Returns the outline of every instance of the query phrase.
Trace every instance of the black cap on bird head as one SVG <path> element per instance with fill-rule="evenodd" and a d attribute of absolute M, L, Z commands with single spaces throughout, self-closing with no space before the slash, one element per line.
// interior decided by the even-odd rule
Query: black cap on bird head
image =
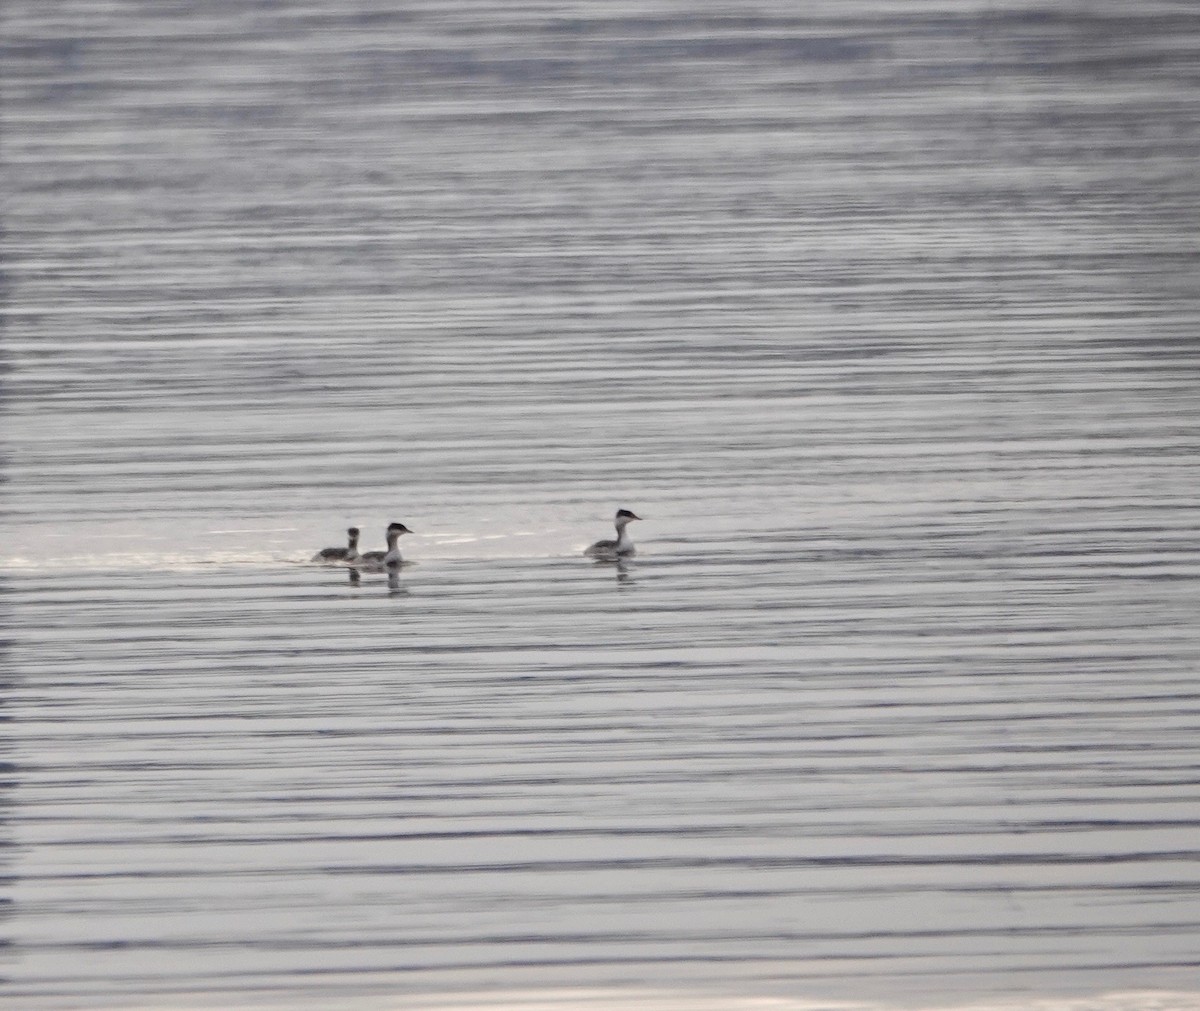
<path fill-rule="evenodd" d="M 358 537 L 360 533 L 359 528 L 355 527 L 350 527 L 347 532 L 350 537 Z"/>
<path fill-rule="evenodd" d="M 394 521 L 387 528 L 388 533 L 396 533 L 400 534 L 411 533 L 413 532 L 402 523 Z"/>
<path fill-rule="evenodd" d="M 625 519 L 640 520 L 641 518 L 628 509 L 619 509 L 616 515 L 616 519 Z"/>

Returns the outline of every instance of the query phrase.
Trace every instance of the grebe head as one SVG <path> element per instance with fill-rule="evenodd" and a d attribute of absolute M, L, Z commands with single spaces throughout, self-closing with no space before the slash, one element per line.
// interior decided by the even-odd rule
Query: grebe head
<path fill-rule="evenodd" d="M 391 522 L 387 529 L 387 534 L 390 536 L 395 535 L 397 537 L 404 534 L 413 532 L 402 523 L 398 522 Z"/>
<path fill-rule="evenodd" d="M 359 528 L 355 527 L 350 527 L 347 532 L 349 537 L 356 540 L 359 536 L 360 532 Z"/>
<path fill-rule="evenodd" d="M 641 518 L 628 509 L 619 509 L 616 514 L 616 524 L 623 525 L 632 520 L 640 520 Z"/>

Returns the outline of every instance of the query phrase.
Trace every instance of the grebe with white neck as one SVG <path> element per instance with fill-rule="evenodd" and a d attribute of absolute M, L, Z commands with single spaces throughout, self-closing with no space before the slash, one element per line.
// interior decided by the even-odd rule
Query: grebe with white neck
<path fill-rule="evenodd" d="M 348 538 L 348 547 L 328 547 L 321 550 L 314 555 L 311 561 L 328 563 L 337 562 L 353 562 L 359 558 L 358 547 L 357 548 L 360 532 L 358 527 L 351 527 L 347 530 Z"/>
<path fill-rule="evenodd" d="M 618 537 L 614 540 L 600 540 L 585 549 L 584 555 L 603 560 L 614 560 L 620 558 L 628 558 L 636 553 L 636 549 L 626 529 L 630 521 L 642 519 L 631 511 L 626 509 L 618 509 L 615 518 L 615 526 Z"/>
<path fill-rule="evenodd" d="M 357 563 L 370 567 L 383 568 L 399 567 L 403 561 L 397 545 L 400 535 L 413 532 L 402 523 L 398 522 L 391 522 L 387 528 L 386 533 L 387 551 L 367 551 L 360 555 Z"/>

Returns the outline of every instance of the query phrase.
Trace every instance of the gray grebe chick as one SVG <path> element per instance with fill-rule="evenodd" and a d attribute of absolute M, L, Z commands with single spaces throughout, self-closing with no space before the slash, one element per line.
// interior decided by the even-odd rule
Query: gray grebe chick
<path fill-rule="evenodd" d="M 372 567 L 382 568 L 399 566 L 402 562 L 402 558 L 397 546 L 398 538 L 404 534 L 413 532 L 402 523 L 398 522 L 393 522 L 388 525 L 385 535 L 388 547 L 386 551 L 373 551 L 365 552 L 359 556 L 359 563 Z"/>
<path fill-rule="evenodd" d="M 360 532 L 358 527 L 350 527 L 347 532 L 348 536 L 348 547 L 328 547 L 321 550 L 311 559 L 315 562 L 351 562 L 358 559 L 359 555 L 357 546 Z"/>
<path fill-rule="evenodd" d="M 601 540 L 593 544 L 584 551 L 585 556 L 606 560 L 629 557 L 636 553 L 635 547 L 627 532 L 626 528 L 629 522 L 642 519 L 631 511 L 624 509 L 619 509 L 615 517 L 615 527 L 618 535 L 616 540 Z"/>

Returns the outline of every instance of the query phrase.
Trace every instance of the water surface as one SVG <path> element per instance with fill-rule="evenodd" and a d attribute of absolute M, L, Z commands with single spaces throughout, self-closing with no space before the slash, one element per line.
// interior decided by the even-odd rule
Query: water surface
<path fill-rule="evenodd" d="M 698 15 L 685 4 L 425 4 L 399 11 L 356 3 L 54 6 L 8 4 L 0 76 L 4 109 L 5 583 L 4 990 L 19 1007 L 735 1006 L 759 998 L 917 1007 L 978 1005 L 1114 1011 L 1200 1007 L 1198 446 L 1196 36 L 1190 5 L 975 5 L 758 2 Z M 306 562 L 355 523 L 373 549 L 393 518 L 415 529 L 396 578 Z M 580 557 L 621 505 L 638 511 L 638 557 L 618 567 Z"/>

